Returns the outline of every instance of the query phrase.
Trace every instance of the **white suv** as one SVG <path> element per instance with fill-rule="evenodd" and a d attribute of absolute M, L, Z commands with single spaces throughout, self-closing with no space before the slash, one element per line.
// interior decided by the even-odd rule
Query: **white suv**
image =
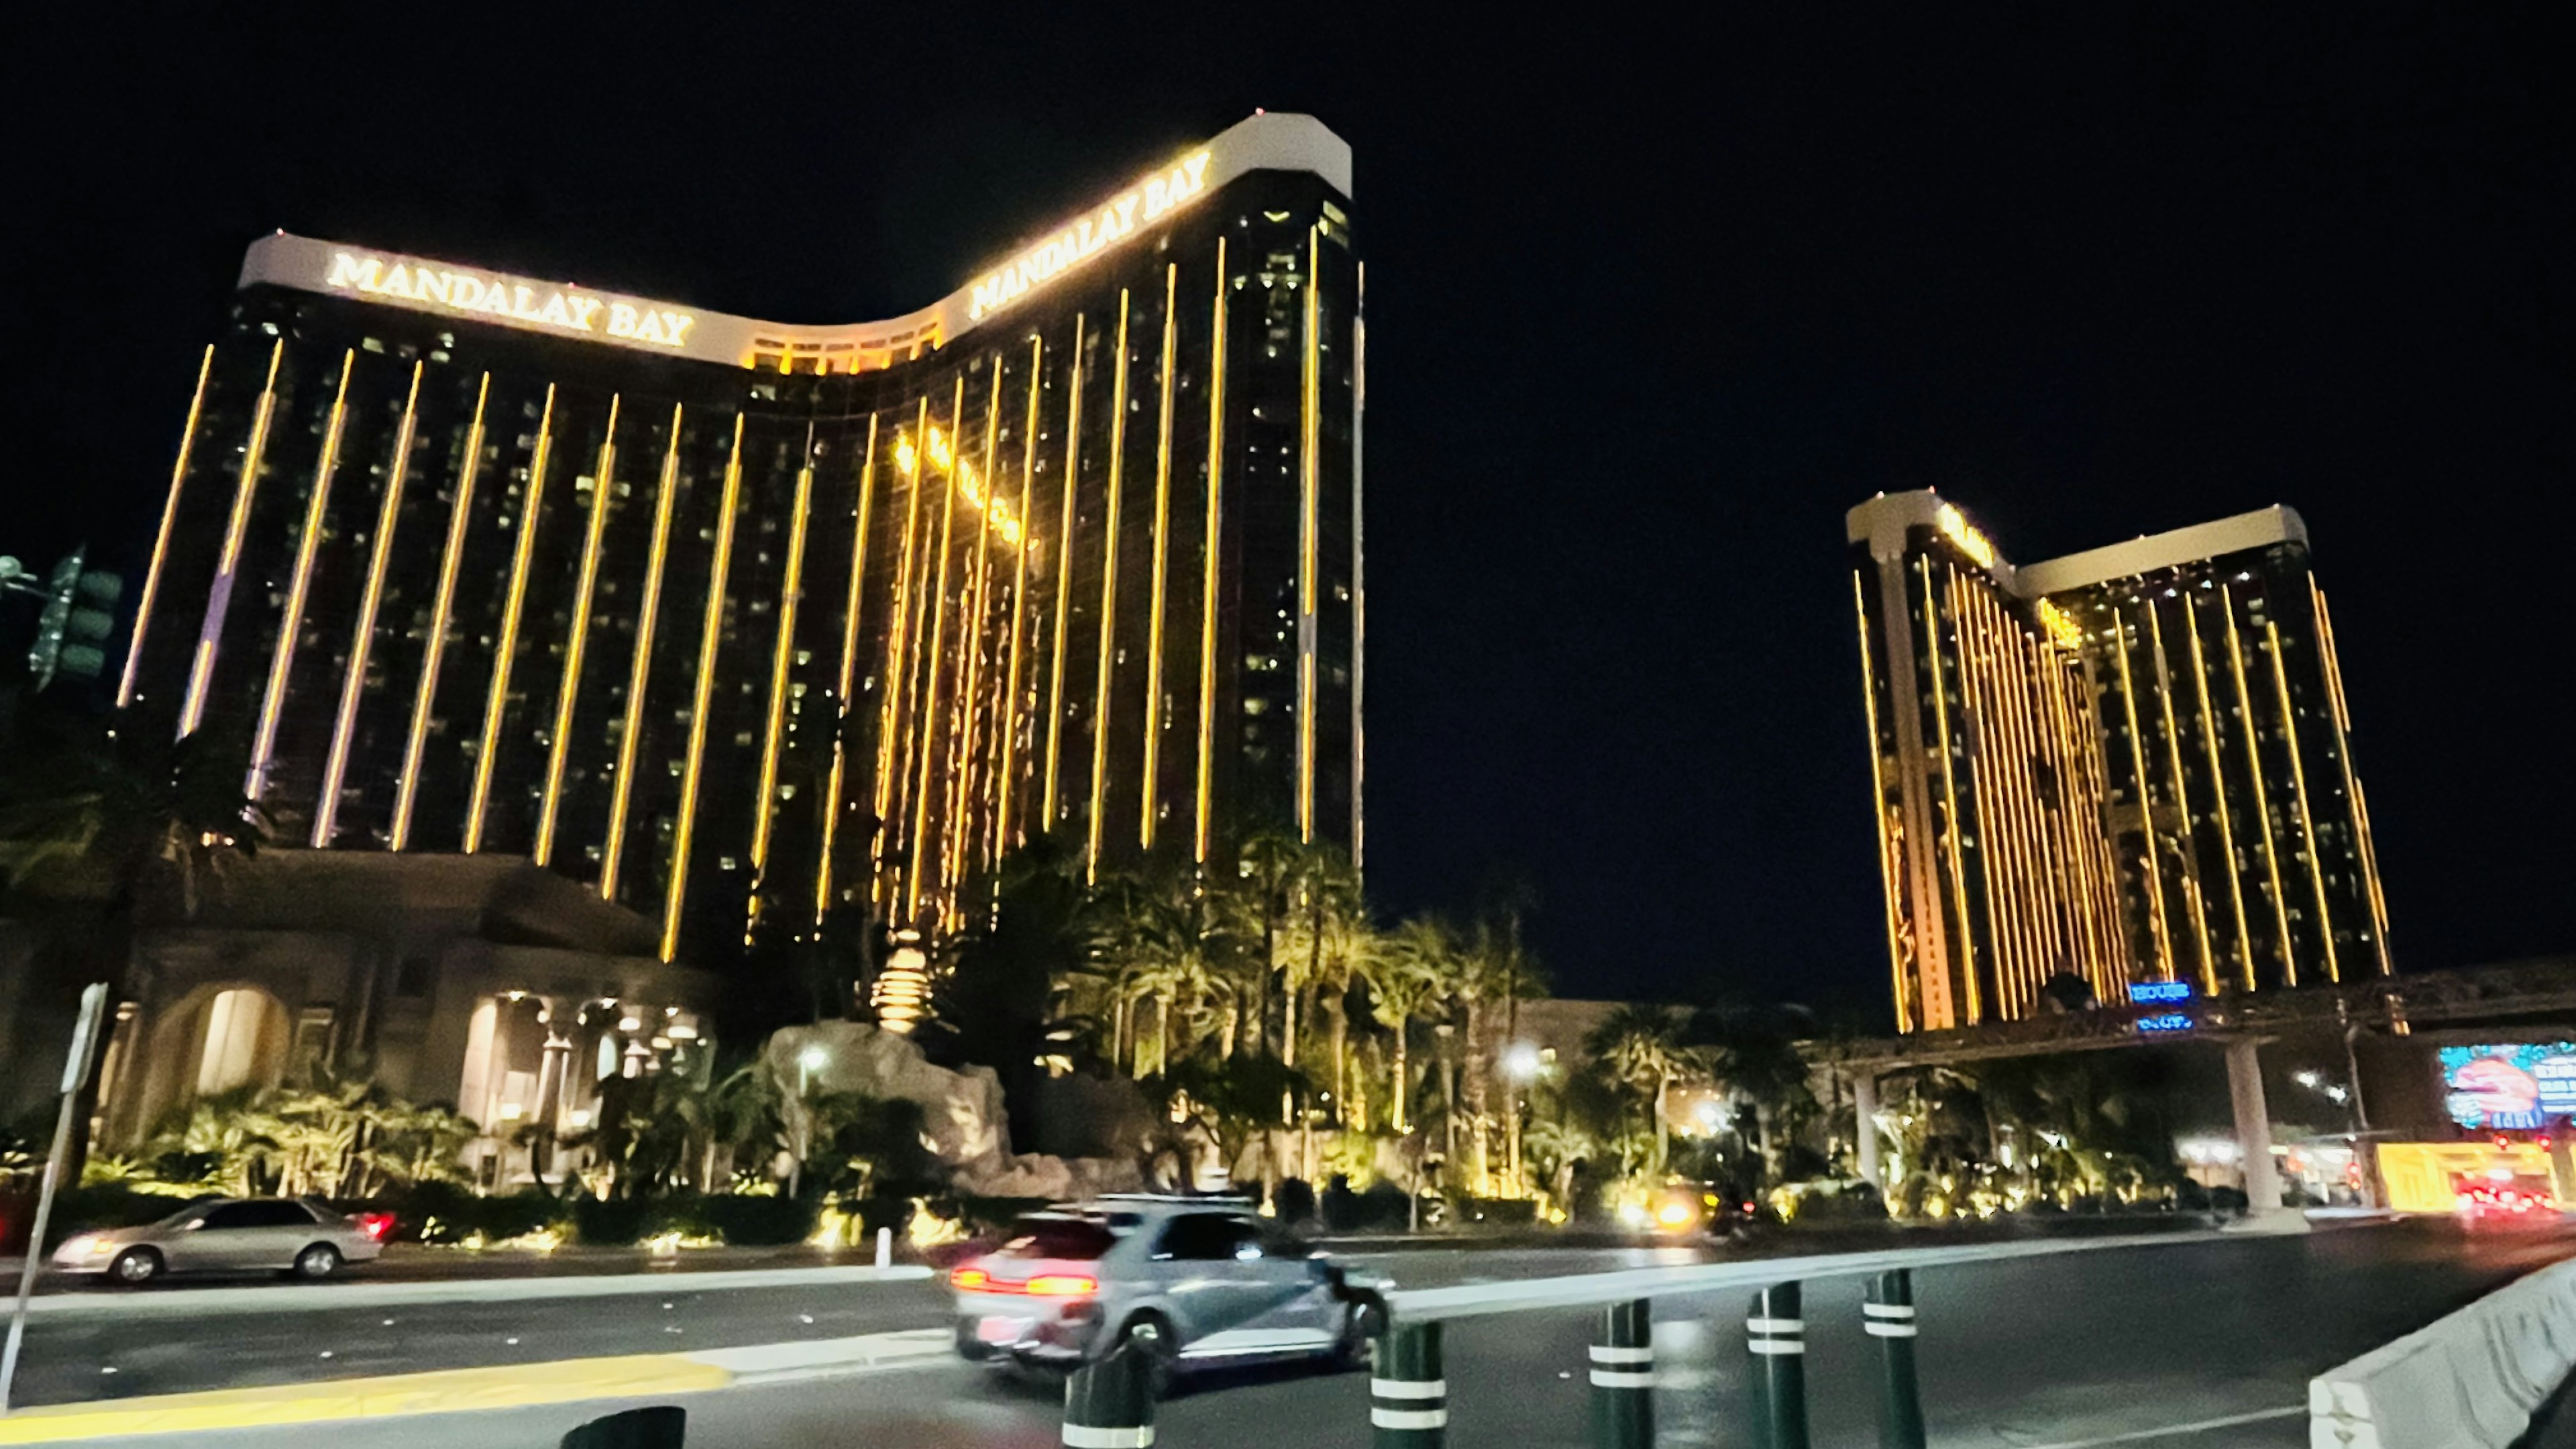
<path fill-rule="evenodd" d="M 1070 1367 L 1125 1344 L 1149 1355 L 1159 1385 L 1180 1367 L 1301 1357 L 1358 1365 L 1383 1315 L 1378 1292 L 1238 1199 L 1115 1195 L 1022 1216 L 1001 1248 L 959 1264 L 948 1276 L 957 1300 L 957 1348 L 966 1359 Z"/>

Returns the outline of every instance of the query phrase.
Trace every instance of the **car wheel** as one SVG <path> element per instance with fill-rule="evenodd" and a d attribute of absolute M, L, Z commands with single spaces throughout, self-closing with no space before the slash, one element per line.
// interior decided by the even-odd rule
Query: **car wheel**
<path fill-rule="evenodd" d="M 1146 1362 L 1149 1391 L 1157 1402 L 1167 1396 L 1175 1373 L 1178 1344 L 1167 1323 L 1155 1315 L 1145 1314 L 1129 1321 L 1121 1332 L 1117 1350 L 1140 1354 Z"/>
<path fill-rule="evenodd" d="M 165 1270 L 165 1263 L 158 1251 L 145 1247 L 135 1247 L 120 1253 L 110 1264 L 108 1275 L 112 1281 L 125 1286 L 141 1286 L 158 1279 Z"/>
<path fill-rule="evenodd" d="M 1342 1329 L 1329 1356 L 1330 1365 L 1337 1370 L 1348 1371 L 1373 1366 L 1378 1337 L 1383 1327 L 1382 1317 L 1376 1307 L 1363 1303 L 1352 1303 L 1347 1306 Z"/>
<path fill-rule="evenodd" d="M 326 1279 L 336 1273 L 342 1264 L 342 1256 L 337 1248 L 327 1243 L 316 1243 L 305 1248 L 296 1257 L 292 1270 L 295 1277 L 307 1281 Z"/>

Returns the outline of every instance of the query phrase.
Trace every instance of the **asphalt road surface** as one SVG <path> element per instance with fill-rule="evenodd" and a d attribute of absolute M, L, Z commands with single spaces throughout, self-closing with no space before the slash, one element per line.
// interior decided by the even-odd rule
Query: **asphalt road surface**
<path fill-rule="evenodd" d="M 2072 1449 L 2111 1444 L 2195 1448 L 2304 1445 L 2306 1378 L 2421 1324 L 2542 1263 L 2576 1253 L 2576 1233 L 2476 1234 L 2434 1223 L 2109 1249 L 1919 1271 L 1920 1357 L 1933 1442 L 1944 1449 Z M 44 1324 L 29 1399 L 60 1400 L 109 1366 L 155 1379 L 144 1391 L 270 1381 L 294 1353 L 347 1352 L 329 1366 L 346 1374 L 442 1366 L 523 1315 L 517 1348 L 539 1358 L 776 1340 L 783 1325 L 820 1336 L 918 1325 L 941 1308 L 936 1289 L 916 1283 L 817 1294 L 786 1288 L 579 1303 L 443 1306 L 436 1325 L 356 1323 L 322 1311 L 198 1322 L 156 1314 L 150 1324 Z M 692 1449 L 851 1445 L 879 1449 L 1034 1449 L 1057 1442 L 1057 1401 L 1001 1376 L 942 1361 L 919 1367 L 685 1396 Z M 1584 1372 L 1591 1315 L 1567 1309 L 1463 1320 L 1446 1330 L 1453 1445 L 1578 1446 L 1587 1443 Z M 1160 1444 L 1256 1449 L 1367 1444 L 1366 1376 L 1289 1369 L 1189 1382 L 1161 1411 Z M 1748 1362 L 1741 1329 L 1746 1294 L 1735 1291 L 1658 1300 L 1659 1443 L 1718 1446 L 1742 1442 Z M 567 1428 L 619 1406 L 612 1402 L 194 1436 L 209 1449 L 311 1449 L 552 1446 Z M 1809 1398 L 1817 1445 L 1874 1443 L 1875 1356 L 1860 1328 L 1858 1280 L 1810 1277 L 1807 1288 Z M 1407 1284 L 1624 1266 L 1627 1255 L 1530 1253 L 1429 1257 L 1392 1263 Z M 96 1442 L 167 1446 L 168 1439 Z"/>

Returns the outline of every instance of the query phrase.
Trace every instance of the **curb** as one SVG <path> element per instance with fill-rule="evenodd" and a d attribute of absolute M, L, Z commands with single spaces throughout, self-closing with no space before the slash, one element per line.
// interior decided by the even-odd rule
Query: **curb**
<path fill-rule="evenodd" d="M 906 1367 L 951 1353 L 952 1333 L 944 1328 L 672 1354 L 631 1355 L 389 1375 L 305 1384 L 222 1390 L 26 1408 L 0 1419 L 0 1445 L 55 1443 L 111 1436 L 189 1435 L 229 1430 L 537 1406 L 600 1399 L 668 1396 Z"/>
<path fill-rule="evenodd" d="M 413 1281 L 360 1281 L 314 1286 L 276 1285 L 56 1293 L 32 1298 L 29 1311 L 36 1315 L 112 1314 L 123 1319 L 150 1313 L 276 1312 L 541 1299 L 570 1299 L 791 1287 L 928 1281 L 936 1274 L 927 1266 L 897 1265 L 882 1270 L 863 1266 L 841 1266 Z"/>

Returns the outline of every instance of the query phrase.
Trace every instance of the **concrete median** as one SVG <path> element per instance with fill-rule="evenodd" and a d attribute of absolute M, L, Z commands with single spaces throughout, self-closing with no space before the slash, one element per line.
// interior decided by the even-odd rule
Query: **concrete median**
<path fill-rule="evenodd" d="M 2576 1261 L 2537 1271 L 2440 1320 L 2312 1379 L 2310 1394 L 2311 1449 L 2511 1449 L 2576 1363 Z"/>

